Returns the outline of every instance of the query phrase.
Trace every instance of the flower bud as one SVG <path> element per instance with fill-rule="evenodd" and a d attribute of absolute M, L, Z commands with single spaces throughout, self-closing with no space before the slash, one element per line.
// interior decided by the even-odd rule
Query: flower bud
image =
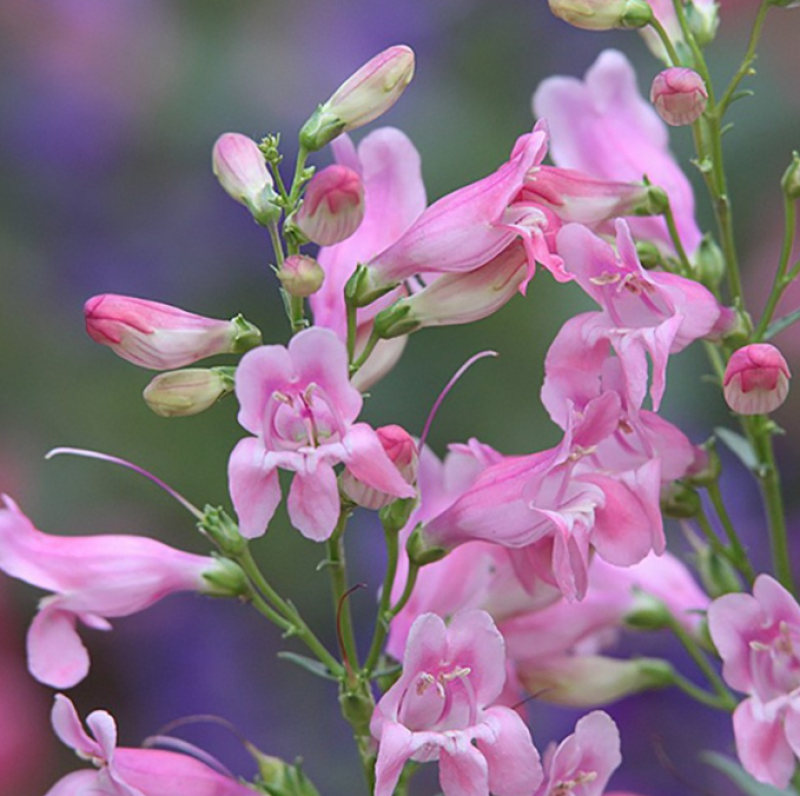
<path fill-rule="evenodd" d="M 294 220 L 296 225 L 309 240 L 323 246 L 329 246 L 349 238 L 356 231 L 364 217 L 364 187 L 360 176 L 350 168 L 338 164 L 334 164 L 315 174 L 307 186 L 303 202 Z"/>
<path fill-rule="evenodd" d="M 726 267 L 725 260 L 721 248 L 710 234 L 705 234 L 695 256 L 695 265 L 699 281 L 706 287 L 713 291 L 718 287 L 725 274 Z"/>
<path fill-rule="evenodd" d="M 699 495 L 696 490 L 683 484 L 673 483 L 663 490 L 660 500 L 661 509 L 665 516 L 675 519 L 685 519 L 697 516 L 701 512 L 702 507 Z"/>
<path fill-rule="evenodd" d="M 153 412 L 163 417 L 189 416 L 201 413 L 212 406 L 223 396 L 234 390 L 234 380 L 221 369 L 190 368 L 163 373 L 158 375 L 148 384 L 143 393 L 144 400 Z"/>
<path fill-rule="evenodd" d="M 658 630 L 667 627 L 670 621 L 670 613 L 664 602 L 653 595 L 635 587 L 632 607 L 625 613 L 623 620 L 626 626 L 639 630 Z"/>
<path fill-rule="evenodd" d="M 666 661 L 649 658 L 626 660 L 597 655 L 576 655 L 572 656 L 555 656 L 550 662 L 538 661 L 530 664 L 523 661 L 518 664 L 517 675 L 527 691 L 543 701 L 571 707 L 594 707 L 614 702 L 625 696 L 645 690 L 671 685 L 674 680 L 671 665 Z"/>
<path fill-rule="evenodd" d="M 317 151 L 341 134 L 362 126 L 382 115 L 395 103 L 411 80 L 414 73 L 414 53 L 409 47 L 401 45 L 388 48 L 370 60 L 345 81 L 327 102 L 320 106 L 305 124 L 299 133 L 300 143 L 310 151 Z"/>
<path fill-rule="evenodd" d="M 238 564 L 227 558 L 216 557 L 214 566 L 201 574 L 207 585 L 201 592 L 216 597 L 233 597 L 244 596 L 249 593 L 249 583 L 243 571 Z"/>
<path fill-rule="evenodd" d="M 800 199 L 800 153 L 794 151 L 792 162 L 782 177 L 781 184 L 784 193 L 788 199 L 793 201 Z"/>
<path fill-rule="evenodd" d="M 389 425 L 375 429 L 382 447 L 407 483 L 415 484 L 418 461 L 417 446 L 412 437 L 399 425 Z M 357 479 L 349 470 L 345 469 L 341 476 L 340 485 L 342 492 L 357 505 L 373 510 L 382 508 L 397 500 L 396 496 L 390 495 L 370 487 Z"/>
<path fill-rule="evenodd" d="M 646 0 L 549 0 L 550 10 L 558 17 L 578 28 L 589 30 L 608 30 L 616 28 L 641 28 L 649 24 L 653 18 L 652 8 Z"/>
<path fill-rule="evenodd" d="M 715 2 L 701 2 L 695 3 L 690 0 L 686 4 L 686 16 L 688 24 L 697 44 L 702 48 L 714 41 L 719 25 L 719 4 Z"/>
<path fill-rule="evenodd" d="M 290 296 L 305 298 L 317 292 L 322 285 L 325 275 L 321 265 L 311 256 L 297 254 L 288 256 L 276 273 L 277 277 L 281 282 L 284 289 Z"/>
<path fill-rule="evenodd" d="M 680 67 L 672 67 L 661 72 L 656 76 L 652 84 L 650 98 L 661 118 L 672 127 L 693 124 L 702 114 L 707 106 L 708 93 L 704 82 L 698 73 L 691 69 Z"/>
<path fill-rule="evenodd" d="M 742 581 L 731 562 L 708 546 L 703 546 L 695 556 L 695 564 L 705 590 L 712 599 L 716 599 L 724 594 L 740 592 L 742 588 Z"/>
<path fill-rule="evenodd" d="M 119 356 L 142 367 L 157 370 L 179 368 L 210 356 L 228 353 L 242 353 L 262 343 L 261 332 L 240 315 L 229 321 L 208 318 L 162 303 L 131 297 L 112 294 L 102 294 L 91 298 L 83 305 L 87 332 L 93 340 L 109 347 Z"/>
<path fill-rule="evenodd" d="M 790 373 L 787 363 L 777 348 L 770 344 L 752 344 L 736 350 L 728 362 L 723 381 L 725 399 L 731 409 L 741 415 L 765 414 L 773 411 L 783 404 L 788 394 Z"/>
<path fill-rule="evenodd" d="M 246 136 L 236 133 L 225 133 L 217 139 L 212 152 L 212 169 L 224 190 L 234 199 L 247 207 L 257 222 L 265 226 L 278 220 L 282 209 L 275 202 L 276 194 L 273 188 L 273 181 L 266 164 L 265 159 L 257 144 Z"/>

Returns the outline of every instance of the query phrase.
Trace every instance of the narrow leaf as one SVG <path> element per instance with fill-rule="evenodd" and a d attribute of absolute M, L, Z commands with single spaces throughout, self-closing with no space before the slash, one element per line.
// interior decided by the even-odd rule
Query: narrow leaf
<path fill-rule="evenodd" d="M 772 322 L 767 329 L 764 335 L 764 339 L 768 340 L 773 337 L 799 320 L 800 320 L 800 308 Z"/>
<path fill-rule="evenodd" d="M 337 679 L 328 669 L 324 664 L 317 660 L 288 651 L 282 651 L 277 653 L 277 657 L 290 661 L 317 676 L 330 680 L 336 681 Z"/>
<path fill-rule="evenodd" d="M 737 762 L 716 752 L 709 751 L 701 753 L 701 759 L 724 774 L 736 784 L 742 792 L 751 796 L 786 796 L 787 792 L 767 784 L 760 783 L 742 769 Z"/>
<path fill-rule="evenodd" d="M 747 439 L 738 433 L 723 427 L 716 427 L 714 430 L 715 435 L 730 449 L 749 470 L 756 472 L 759 468 L 759 463 L 755 453 L 751 445 Z"/>

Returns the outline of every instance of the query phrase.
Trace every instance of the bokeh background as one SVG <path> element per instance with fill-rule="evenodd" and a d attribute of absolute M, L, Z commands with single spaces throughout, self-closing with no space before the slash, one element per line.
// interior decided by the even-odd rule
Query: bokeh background
<path fill-rule="evenodd" d="M 550 17 L 545 0 L 292 0 L 158 0 L 0 0 L 0 490 L 14 496 L 39 527 L 55 533 L 143 533 L 198 552 L 206 552 L 189 516 L 146 481 L 111 465 L 63 457 L 45 463 L 44 452 L 57 445 L 88 447 L 125 457 L 156 473 L 195 502 L 227 505 L 225 469 L 228 453 L 241 435 L 232 398 L 199 417 L 167 421 L 150 413 L 139 395 L 151 376 L 92 343 L 84 332 L 80 306 L 89 296 L 103 292 L 129 293 L 218 317 L 243 314 L 262 328 L 268 341 L 285 341 L 287 332 L 270 263 L 268 237 L 220 189 L 210 171 L 211 145 L 221 132 L 283 133 L 288 163 L 298 127 L 350 72 L 387 45 L 407 42 L 417 53 L 417 79 L 384 121 L 406 130 L 420 150 L 430 200 L 488 173 L 507 157 L 514 138 L 531 127 L 530 96 L 540 80 L 553 73 L 581 75 L 604 47 L 619 47 L 638 65 L 643 92 L 659 68 L 635 33 L 589 35 Z M 173 597 L 142 614 L 115 622 L 113 634 L 85 633 L 93 658 L 91 677 L 71 692 L 82 713 L 101 706 L 118 716 L 122 743 L 133 746 L 176 718 L 205 713 L 225 718 L 262 750 L 292 760 L 299 755 L 324 796 L 344 796 L 362 787 L 347 728 L 337 714 L 335 688 L 276 658 L 282 639 L 246 607 L 194 597 Z M 398 369 L 372 390 L 365 416 L 374 423 L 398 422 L 417 434 L 442 385 L 467 357 L 489 347 L 502 353 L 498 360 L 478 364 L 448 399 L 429 438 L 440 455 L 448 443 L 477 436 L 508 454 L 552 446 L 559 436 L 538 402 L 543 354 L 561 323 L 585 301 L 543 275 L 499 314 L 473 326 L 425 333 L 413 338 Z M 758 94 L 734 108 L 735 128 L 726 136 L 738 233 L 754 297 L 769 284 L 781 233 L 780 175 L 800 142 L 799 11 L 774 11 L 766 25 L 757 78 L 747 82 Z M 701 748 L 732 749 L 726 721 L 669 692 L 626 700 L 610 710 L 622 725 L 624 764 L 611 784 L 653 796 L 726 792 L 728 786 L 695 761 Z M 0 582 L 0 796 L 37 796 L 78 762 L 52 738 L 47 717 L 53 694 L 24 673 L 24 633 L 39 593 L 4 578 Z M 257 550 L 266 572 L 333 645 L 327 581 L 314 569 L 323 553 L 277 520 Z M 671 365 L 666 413 L 699 441 L 727 417 L 718 394 L 700 381 L 704 362 L 688 353 Z M 382 572 L 381 536 L 368 517 L 359 517 L 347 535 L 355 579 L 368 585 L 351 599 L 357 616 L 369 622 Z M 755 8 L 755 0 L 722 0 L 722 26 L 710 60 L 725 79 L 735 70 Z M 256 772 L 236 737 L 212 721 L 183 732 L 246 778 Z M 578 713 L 531 704 L 531 721 L 539 747 L 570 732 Z M 754 490 L 733 464 L 727 477 L 738 517 L 758 536 L 763 527 Z M 797 484 L 797 464 L 789 457 L 798 422 L 790 402 L 777 417 L 791 433 L 781 445 L 790 487 Z M 686 131 L 676 131 L 674 145 L 694 180 Z M 800 368 L 800 335 L 783 334 L 785 352 Z M 647 653 L 672 647 L 663 640 L 647 640 Z M 700 217 L 710 225 L 699 185 Z"/>

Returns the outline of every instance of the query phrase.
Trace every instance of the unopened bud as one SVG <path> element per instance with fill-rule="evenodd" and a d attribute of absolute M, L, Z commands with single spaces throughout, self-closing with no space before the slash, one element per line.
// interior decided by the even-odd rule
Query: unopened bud
<path fill-rule="evenodd" d="M 550 9 L 558 17 L 578 28 L 589 30 L 608 30 L 616 28 L 641 28 L 649 24 L 653 18 L 652 8 L 646 0 L 549 0 Z"/>
<path fill-rule="evenodd" d="M 188 368 L 159 374 L 148 384 L 143 393 L 144 400 L 153 412 L 163 417 L 193 416 L 200 413 L 211 407 L 223 396 L 234 390 L 234 380 L 221 369 Z"/>
<path fill-rule="evenodd" d="M 390 339 L 411 333 L 421 328 L 421 324 L 414 314 L 412 308 L 409 304 L 407 299 L 400 299 L 377 315 L 374 322 L 375 333 L 382 339 Z"/>
<path fill-rule="evenodd" d="M 416 480 L 418 460 L 417 446 L 412 437 L 399 425 L 389 425 L 376 429 L 376 433 L 385 452 L 407 483 L 413 485 Z M 374 510 L 382 508 L 396 501 L 396 497 L 366 485 L 345 468 L 340 480 L 340 486 L 343 493 L 357 505 Z"/>
<path fill-rule="evenodd" d="M 714 40 L 719 26 L 719 4 L 715 2 L 708 2 L 696 3 L 689 0 L 686 4 L 685 11 L 687 22 L 697 44 L 701 47 L 705 47 Z"/>
<path fill-rule="evenodd" d="M 720 457 L 716 451 L 716 444 L 713 437 L 701 446 L 695 448 L 695 459 L 688 469 L 684 477 L 685 481 L 693 486 L 706 487 L 716 483 L 720 476 L 722 468 Z"/>
<path fill-rule="evenodd" d="M 662 266 L 664 261 L 663 254 L 656 244 L 649 241 L 640 240 L 636 242 L 636 252 L 643 269 L 650 270 Z"/>
<path fill-rule="evenodd" d="M 414 71 L 414 53 L 408 46 L 398 45 L 389 48 L 376 56 L 364 65 L 341 85 L 328 101 L 321 105 L 304 125 L 299 134 L 300 142 L 308 151 L 317 151 L 341 134 L 364 125 L 385 113 L 398 99 L 413 77 Z"/>
<path fill-rule="evenodd" d="M 296 225 L 309 240 L 323 246 L 330 246 L 348 238 L 356 231 L 364 217 L 364 187 L 360 176 L 354 170 L 338 164 L 334 164 L 316 173 L 307 186 L 303 202 L 294 219 Z"/>
<path fill-rule="evenodd" d="M 729 560 L 709 547 L 705 546 L 698 551 L 695 556 L 695 561 L 704 589 L 713 600 L 725 594 L 740 592 L 742 588 L 742 581 L 735 568 Z"/>
<path fill-rule="evenodd" d="M 305 255 L 298 254 L 287 257 L 283 264 L 276 272 L 277 276 L 286 292 L 293 297 L 305 298 L 317 292 L 323 284 L 325 274 L 321 265 L 312 257 Z"/>
<path fill-rule="evenodd" d="M 787 362 L 778 349 L 769 343 L 747 345 L 735 351 L 728 362 L 723 381 L 723 386 L 725 399 L 731 409 L 741 415 L 765 414 L 773 411 L 783 404 L 788 394 L 790 374 Z"/>
<path fill-rule="evenodd" d="M 277 196 L 273 187 L 273 181 L 266 164 L 263 154 L 256 143 L 247 137 L 237 133 L 225 133 L 214 144 L 212 155 L 212 169 L 224 190 L 234 199 L 247 207 L 257 222 L 264 226 L 277 221 L 282 210 L 276 203 Z"/>
<path fill-rule="evenodd" d="M 720 247 L 711 235 L 707 234 L 702 238 L 700 246 L 695 256 L 695 264 L 699 281 L 706 287 L 713 291 L 718 287 L 725 274 L 726 269 L 724 256 Z"/>
<path fill-rule="evenodd" d="M 671 620 L 669 611 L 663 602 L 653 595 L 636 588 L 634 592 L 633 604 L 623 617 L 624 623 L 629 627 L 639 630 L 658 630 L 667 626 Z"/>
<path fill-rule="evenodd" d="M 782 177 L 781 184 L 784 193 L 788 199 L 794 201 L 800 199 L 800 153 L 794 151 L 792 162 Z"/>
<path fill-rule="evenodd" d="M 704 82 L 698 73 L 691 69 L 680 67 L 672 67 L 657 74 L 652 84 L 650 98 L 661 118 L 672 127 L 692 124 L 704 113 L 709 95 Z"/>
<path fill-rule="evenodd" d="M 319 792 L 302 771 L 300 759 L 296 760 L 294 765 L 287 763 L 279 758 L 267 755 L 248 743 L 247 749 L 256 761 L 258 768 L 261 785 L 264 793 L 274 796 L 319 796 Z M 261 788 L 256 793 L 262 793 Z"/>
<path fill-rule="evenodd" d="M 660 500 L 662 512 L 668 517 L 676 519 L 687 519 L 697 516 L 701 510 L 701 502 L 698 493 L 690 487 L 678 483 L 674 483 L 665 488 Z"/>
<path fill-rule="evenodd" d="M 90 299 L 83 305 L 87 332 L 98 343 L 109 346 L 117 355 L 140 366 L 154 370 L 164 370 L 179 368 L 210 356 L 228 353 L 242 353 L 262 343 L 261 332 L 240 316 L 228 321 L 208 318 L 165 304 L 132 297 L 103 293 Z"/>

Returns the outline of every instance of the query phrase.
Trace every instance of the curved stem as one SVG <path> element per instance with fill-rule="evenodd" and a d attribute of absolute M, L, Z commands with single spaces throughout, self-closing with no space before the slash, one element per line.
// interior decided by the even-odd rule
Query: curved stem
<path fill-rule="evenodd" d="M 328 557 L 327 565 L 330 571 L 331 584 L 336 612 L 337 628 L 343 655 L 349 664 L 346 669 L 348 675 L 352 680 L 355 671 L 359 669 L 359 663 L 352 619 L 352 614 L 348 598 L 350 589 L 348 583 L 343 537 L 345 527 L 350 515 L 350 511 L 345 509 L 341 511 L 336 528 L 327 543 Z"/>
<path fill-rule="evenodd" d="M 680 65 L 680 59 L 678 54 L 666 31 L 657 18 L 653 17 L 649 24 L 655 31 L 663 45 L 669 57 L 671 66 L 676 66 Z"/>
<path fill-rule="evenodd" d="M 732 552 L 736 559 L 736 566 L 752 586 L 756 575 L 746 551 L 737 534 L 724 503 L 718 481 L 715 481 L 707 487 L 708 495 L 730 543 Z"/>
<path fill-rule="evenodd" d="M 385 529 L 384 533 L 387 547 L 387 566 L 380 598 L 373 637 L 368 656 L 362 671 L 365 678 L 370 679 L 377 664 L 393 615 L 391 611 L 391 594 L 396 576 L 399 557 L 399 534 L 393 529 Z"/>
<path fill-rule="evenodd" d="M 683 276 L 691 276 L 692 272 L 692 267 L 689 259 L 681 240 L 673 212 L 669 201 L 663 214 L 665 219 L 670 236 L 679 258 Z"/>

